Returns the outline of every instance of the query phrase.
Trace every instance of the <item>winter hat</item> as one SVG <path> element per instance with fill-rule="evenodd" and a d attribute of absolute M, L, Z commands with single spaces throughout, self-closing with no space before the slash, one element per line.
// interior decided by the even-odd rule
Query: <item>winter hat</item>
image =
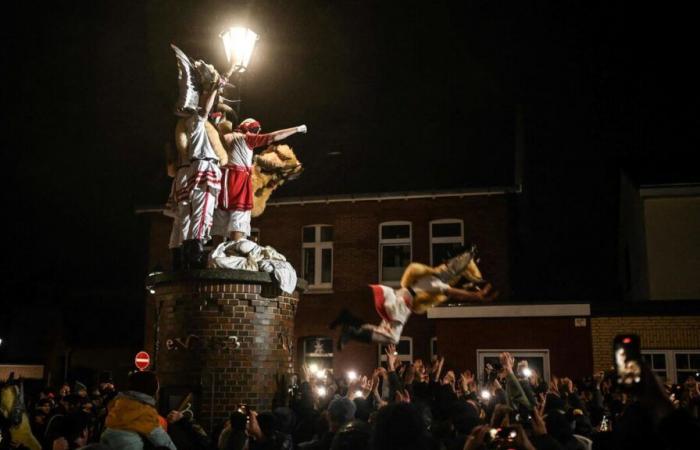
<path fill-rule="evenodd" d="M 139 371 L 137 372 L 132 372 L 129 376 L 127 382 L 128 390 L 139 392 L 155 397 L 159 387 L 158 379 L 155 373 L 151 371 Z"/>
<path fill-rule="evenodd" d="M 331 401 L 328 407 L 329 416 L 332 421 L 340 424 L 344 424 L 354 419 L 356 408 L 355 403 L 346 397 L 337 397 Z"/>

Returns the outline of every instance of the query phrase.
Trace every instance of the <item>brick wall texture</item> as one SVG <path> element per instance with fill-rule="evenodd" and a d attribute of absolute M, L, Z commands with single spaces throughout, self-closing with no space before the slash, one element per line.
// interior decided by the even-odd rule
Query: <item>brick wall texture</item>
<path fill-rule="evenodd" d="M 607 370 L 611 368 L 613 361 L 613 352 L 612 345 L 615 335 L 630 333 L 640 335 L 642 350 L 661 349 L 692 349 L 696 350 L 700 348 L 700 316 L 635 316 L 621 317 L 597 317 L 591 318 L 593 357 L 594 371 Z"/>
<path fill-rule="evenodd" d="M 307 225 L 324 224 L 333 226 L 333 292 L 322 293 L 306 292 L 301 295 L 295 328 L 297 344 L 305 337 L 316 336 L 338 337 L 327 326 L 343 307 L 369 322 L 377 323 L 379 319 L 374 309 L 368 284 L 377 283 L 379 276 L 379 224 L 390 221 L 409 221 L 412 225 L 412 260 L 428 263 L 430 259 L 430 221 L 440 219 L 459 219 L 464 222 L 464 243 L 474 242 L 479 246 L 482 272 L 501 293 L 500 301 L 508 301 L 510 296 L 509 209 L 510 197 L 501 195 L 475 196 L 330 203 L 318 203 L 299 205 L 269 205 L 262 216 L 253 219 L 252 226 L 260 229 L 260 244 L 272 246 L 286 256 L 301 278 L 302 241 L 302 228 Z M 336 352 L 333 359 L 334 370 L 338 373 L 352 369 L 369 374 L 377 364 L 378 355 L 377 347 L 351 342 L 342 353 Z M 166 216 L 153 216 L 151 231 L 150 268 L 170 268 L 170 262 L 167 245 L 171 222 Z M 414 356 L 429 359 L 429 341 L 435 334 L 435 323 L 424 316 L 413 316 L 404 330 L 404 335 L 413 338 Z M 152 311 L 147 313 L 147 324 L 152 323 Z M 152 332 L 146 325 L 147 343 Z M 297 371 L 302 362 L 299 358 L 296 362 Z"/>
<path fill-rule="evenodd" d="M 276 390 L 276 375 L 291 372 L 294 348 L 287 345 L 294 342 L 294 319 L 298 302 L 297 294 L 290 296 L 262 297 L 261 285 L 211 281 L 185 281 L 159 285 L 153 300 L 161 305 L 160 327 L 158 335 L 157 372 L 165 392 L 171 387 L 189 388 L 197 394 L 196 408 L 202 417 L 209 418 L 212 412 L 215 421 L 225 418 L 240 402 L 258 410 L 269 410 Z M 236 336 L 241 347 L 236 348 L 229 336 Z"/>

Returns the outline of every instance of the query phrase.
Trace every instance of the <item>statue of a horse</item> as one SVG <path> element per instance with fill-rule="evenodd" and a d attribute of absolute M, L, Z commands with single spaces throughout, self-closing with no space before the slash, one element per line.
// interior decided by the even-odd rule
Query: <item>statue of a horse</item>
<path fill-rule="evenodd" d="M 287 145 L 276 145 L 272 144 L 255 157 L 252 176 L 253 192 L 253 209 L 251 213 L 252 217 L 256 217 L 262 214 L 266 206 L 266 203 L 273 191 L 287 181 L 295 179 L 300 175 L 303 170 L 303 166 L 298 160 L 293 150 Z"/>
<path fill-rule="evenodd" d="M 25 447 L 31 450 L 41 450 L 41 446 L 32 433 L 24 402 L 24 393 L 22 383 L 14 380 L 13 373 L 6 383 L 0 382 L 0 422 L 2 422 L 1 433 L 0 439 L 7 439 L 16 444 L 20 444 Z M 9 430 L 9 436 L 4 435 Z"/>

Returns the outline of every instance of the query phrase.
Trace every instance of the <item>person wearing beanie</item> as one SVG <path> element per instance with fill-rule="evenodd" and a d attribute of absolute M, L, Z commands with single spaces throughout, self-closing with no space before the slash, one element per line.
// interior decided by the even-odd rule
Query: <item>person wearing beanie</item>
<path fill-rule="evenodd" d="M 84 398 L 88 397 L 88 393 L 86 385 L 81 382 L 76 380 L 72 391 L 75 394 L 83 398 Z"/>
<path fill-rule="evenodd" d="M 156 409 L 156 397 L 159 387 L 158 380 L 154 371 L 133 372 L 129 377 L 127 384 L 128 390 L 120 393 L 111 401 L 108 407 L 108 414 L 105 421 L 105 430 L 101 436 L 100 442 L 116 449 L 141 450 L 145 447 L 143 438 L 155 447 L 163 447 L 173 450 L 177 449 L 165 430 L 161 425 L 158 413 Z"/>

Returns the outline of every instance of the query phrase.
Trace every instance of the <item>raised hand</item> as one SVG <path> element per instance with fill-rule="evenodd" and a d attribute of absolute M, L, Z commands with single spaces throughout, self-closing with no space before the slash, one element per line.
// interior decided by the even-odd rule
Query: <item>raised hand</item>
<path fill-rule="evenodd" d="M 365 397 L 371 393 L 373 389 L 373 385 L 374 379 L 375 378 L 369 379 L 365 376 L 362 376 L 361 379 L 360 386 L 359 386 L 363 393 Z"/>
<path fill-rule="evenodd" d="M 395 396 L 395 402 L 398 403 L 410 403 L 411 401 L 410 395 L 408 391 L 405 389 L 401 390 L 397 390 Z"/>
<path fill-rule="evenodd" d="M 547 429 L 543 417 L 544 415 L 545 401 L 542 401 L 540 405 L 532 410 L 532 426 L 533 434 L 537 436 L 543 435 L 547 434 Z"/>
<path fill-rule="evenodd" d="M 183 417 L 183 413 L 179 411 L 175 410 L 172 410 L 169 414 L 168 412 L 167 419 L 168 423 L 174 423 L 182 419 Z"/>
<path fill-rule="evenodd" d="M 474 428 L 471 433 L 468 437 L 465 443 L 464 450 L 475 450 L 483 448 L 485 438 L 486 434 L 490 429 L 490 425 L 483 425 Z"/>
<path fill-rule="evenodd" d="M 395 371 L 398 358 L 396 354 L 396 348 L 394 344 L 389 344 L 386 348 L 385 352 L 387 356 L 387 367 L 389 372 Z"/>
<path fill-rule="evenodd" d="M 509 373 L 513 373 L 514 357 L 508 352 L 502 352 L 499 356 L 499 358 L 500 362 L 504 369 L 506 369 Z"/>
<path fill-rule="evenodd" d="M 305 382 L 310 382 L 312 377 L 312 373 L 307 364 L 303 364 L 302 367 L 302 372 L 303 378 Z"/>
<path fill-rule="evenodd" d="M 432 368 L 432 372 L 434 381 L 439 381 L 440 374 L 442 370 L 444 363 L 444 357 L 440 357 L 433 366 Z"/>
<path fill-rule="evenodd" d="M 247 425 L 247 431 L 249 435 L 259 439 L 262 437 L 262 432 L 257 420 L 257 411 L 251 410 L 249 414 L 249 421 Z"/>

